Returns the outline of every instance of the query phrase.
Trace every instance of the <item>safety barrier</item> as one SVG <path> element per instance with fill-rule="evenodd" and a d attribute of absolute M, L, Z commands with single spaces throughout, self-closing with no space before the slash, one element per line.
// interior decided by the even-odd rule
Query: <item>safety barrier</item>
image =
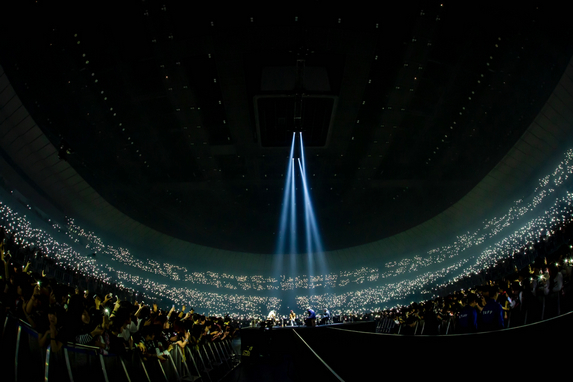
<path fill-rule="evenodd" d="M 559 316 L 572 310 L 573 304 L 573 284 L 569 283 L 564 286 L 562 291 L 535 297 L 525 306 L 521 305 L 519 309 L 508 311 L 508 316 L 505 322 L 505 328 L 513 328 Z M 405 325 L 400 323 L 396 318 L 384 317 L 377 319 L 376 333 L 399 334 L 406 334 L 403 329 Z M 456 333 L 456 320 L 450 317 L 441 320 L 438 329 L 438 333 L 431 333 L 434 334 L 447 335 Z M 419 319 L 415 323 L 409 330 L 407 334 L 416 335 L 421 335 L 428 334 L 426 330 L 426 324 L 423 319 Z"/>
<path fill-rule="evenodd" d="M 50 343 L 45 349 L 39 345 L 39 334 L 25 322 L 9 315 L 5 317 L 0 342 L 0 355 L 6 365 L 3 369 L 4 380 L 23 381 L 88 381 L 119 382 L 144 381 L 150 382 L 195 381 L 200 380 L 212 382 L 220 380 L 239 365 L 240 361 L 234 351 L 230 340 L 211 342 L 195 347 L 188 346 L 183 349 L 176 345 L 166 357 L 166 361 L 154 360 L 144 361 L 137 351 L 131 351 L 123 355 L 103 354 L 100 348 L 76 344 L 67 344 L 58 351 L 53 351 Z"/>

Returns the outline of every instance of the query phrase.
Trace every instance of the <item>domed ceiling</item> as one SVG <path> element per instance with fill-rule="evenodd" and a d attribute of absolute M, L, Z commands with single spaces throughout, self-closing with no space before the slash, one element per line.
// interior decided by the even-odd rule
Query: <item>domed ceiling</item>
<path fill-rule="evenodd" d="M 248 253 L 273 253 L 276 246 L 292 134 L 301 130 L 305 146 L 307 176 L 316 216 L 326 251 L 369 243 L 399 233 L 430 219 L 460 200 L 493 168 L 523 134 L 553 90 L 571 57 L 571 33 L 557 11 L 534 6 L 440 4 L 432 2 L 385 5 L 380 11 L 331 12 L 323 2 L 309 2 L 300 8 L 285 2 L 285 13 L 243 12 L 226 14 L 220 9 L 195 9 L 186 2 L 137 1 L 62 3 L 20 2 L 4 13 L 0 47 L 0 63 L 26 108 L 52 144 L 60 148 L 60 160 L 68 162 L 103 198 L 126 215 L 162 233 L 203 246 Z"/>

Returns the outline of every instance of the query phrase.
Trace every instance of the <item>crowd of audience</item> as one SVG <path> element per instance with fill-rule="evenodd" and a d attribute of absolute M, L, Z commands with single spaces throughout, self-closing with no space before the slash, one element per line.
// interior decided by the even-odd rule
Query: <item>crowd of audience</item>
<path fill-rule="evenodd" d="M 3 323 L 7 315 L 24 321 L 37 333 L 40 347 L 47 348 L 49 344 L 52 352 L 58 352 L 63 346 L 76 344 L 92 346 L 100 349 L 101 354 L 123 355 L 129 352 L 137 352 L 144 360 L 157 359 L 164 362 L 167 354 L 177 347 L 184 351 L 185 347 L 189 346 L 197 349 L 204 344 L 231 339 L 238 334 L 239 323 L 228 317 L 203 316 L 184 306 L 178 309 L 173 305 L 170 310 L 161 309 L 157 304 L 146 304 L 140 301 L 130 301 L 115 294 L 119 290 L 110 286 L 105 294 L 100 287 L 97 294 L 89 290 L 82 290 L 77 286 L 70 286 L 60 283 L 53 278 L 48 278 L 44 272 L 38 273 L 30 270 L 30 262 L 23 265 L 14 261 L 6 248 L 15 249 L 10 236 L 2 232 L 0 248 L 0 317 Z"/>
<path fill-rule="evenodd" d="M 86 276 L 60 264 L 55 264 L 51 258 L 19 243 L 7 231 L 1 230 L 0 238 L 0 316 L 10 315 L 26 322 L 38 333 L 40 345 L 58 351 L 64 344 L 79 344 L 95 346 L 103 353 L 122 354 L 132 351 L 139 352 L 143 358 L 165 360 L 165 355 L 177 346 L 183 349 L 187 346 L 198 347 L 202 344 L 234 337 L 241 326 L 257 323 L 257 316 L 205 316 L 183 306 L 179 310 L 173 305 L 170 310 L 163 309 L 156 303 L 144 303 L 145 297 L 133 291 Z M 573 236 L 573 226 L 564 219 L 551 233 L 542 235 L 536 243 L 530 246 L 516 249 L 512 256 L 501 260 L 494 266 L 436 289 L 435 294 L 443 296 L 432 300 L 375 312 L 359 314 L 333 312 L 333 322 L 351 322 L 359 320 L 380 320 L 379 331 L 407 334 L 436 334 L 469 333 L 502 329 L 542 320 L 570 310 L 572 303 L 569 293 L 573 260 L 573 251 L 569 241 Z M 52 276 L 59 274 L 63 277 L 47 277 L 45 269 L 52 269 Z"/>
<path fill-rule="evenodd" d="M 18 243 L 11 242 L 11 236 L 2 232 L 3 241 L 0 249 L 2 274 L 0 281 L 2 315 L 10 314 L 26 322 L 39 333 L 41 346 L 47 347 L 49 342 L 56 352 L 65 343 L 92 345 L 100 348 L 103 353 L 123 354 L 128 351 L 140 351 L 143 357 L 164 360 L 163 355 L 175 347 L 198 346 L 202 343 L 234 337 L 242 325 L 253 325 L 256 317 L 205 317 L 184 306 L 177 310 L 174 304 L 169 311 L 162 309 L 156 304 L 146 304 L 136 298 L 137 294 L 109 284 L 91 284 L 88 279 L 84 284 L 88 289 L 81 290 L 77 281 L 74 286 L 64 284 L 46 276 L 45 272 L 38 273 L 31 270 L 32 261 L 22 264 L 11 258 L 6 248 L 18 251 Z M 333 322 L 338 323 L 378 319 L 388 324 L 382 331 L 406 334 L 435 334 L 468 333 L 512 327 L 550 317 L 568 310 L 571 304 L 565 292 L 570 284 L 573 252 L 569 244 L 570 228 L 565 226 L 552 236 L 542 238 L 536 246 L 528 251 L 518 251 L 511 259 L 498 262 L 497 266 L 484 271 L 480 277 L 502 275 L 497 281 L 488 281 L 476 286 L 458 290 L 433 300 L 390 309 L 381 312 L 357 315 L 347 314 L 334 315 Z M 517 264 L 523 264 L 524 259 L 535 260 L 518 270 Z M 458 285 L 467 285 L 472 280 L 459 280 Z"/>
<path fill-rule="evenodd" d="M 488 279 L 479 285 L 467 287 L 468 280 L 462 280 L 457 284 L 466 286 L 433 300 L 390 309 L 376 313 L 381 323 L 378 331 L 405 334 L 437 334 L 470 333 L 495 330 L 518 326 L 557 316 L 571 310 L 573 306 L 573 296 L 571 296 L 571 283 L 573 263 L 573 250 L 569 242 L 571 226 L 554 236 L 542 238 L 536 247 L 529 250 L 533 255 L 533 261 L 519 269 L 515 263 L 520 263 L 526 251 L 519 251 L 512 261 L 501 261 L 494 267 L 483 272 L 486 276 L 499 275 L 499 279 Z"/>
<path fill-rule="evenodd" d="M 0 320 L 8 315 L 25 322 L 37 333 L 39 346 L 56 354 L 66 346 L 79 344 L 94 347 L 102 355 L 137 357 L 150 366 L 172 362 L 174 357 L 184 356 L 186 347 L 193 351 L 237 336 L 242 326 L 260 326 L 266 319 L 247 315 L 206 316 L 184 306 L 161 309 L 162 302 L 123 287 L 105 282 L 96 277 L 90 277 L 40 254 L 33 248 L 22 246 L 8 232 L 0 230 Z M 569 243 L 573 237 L 573 224 L 563 222 L 549 235 L 543 235 L 536 243 L 524 248 L 516 248 L 513 255 L 482 271 L 435 289 L 435 293 L 441 297 L 407 306 L 399 306 L 379 312 L 352 313 L 334 312 L 331 323 L 344 323 L 360 321 L 378 321 L 377 332 L 411 335 L 432 335 L 465 334 L 506 329 L 547 319 L 569 311 L 573 306 L 571 283 L 573 263 L 573 246 Z M 298 325 L 304 325 L 305 311 L 299 315 Z M 274 324 L 288 326 L 289 322 L 286 318 Z M 329 307 L 312 306 L 320 311 Z M 183 352 L 174 352 L 178 348 Z"/>

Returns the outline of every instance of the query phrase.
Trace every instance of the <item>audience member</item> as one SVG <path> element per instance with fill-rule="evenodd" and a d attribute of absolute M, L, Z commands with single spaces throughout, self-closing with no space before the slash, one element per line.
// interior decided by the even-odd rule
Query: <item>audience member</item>
<path fill-rule="evenodd" d="M 478 313 L 476 307 L 478 304 L 478 298 L 475 294 L 471 293 L 465 299 L 465 304 L 463 308 L 460 312 L 458 316 L 458 320 L 457 333 L 473 333 L 477 332 L 478 328 L 477 324 L 478 320 Z"/>
<path fill-rule="evenodd" d="M 479 330 L 487 331 L 503 329 L 504 327 L 504 313 L 502 305 L 497 301 L 499 294 L 499 287 L 495 286 L 491 286 L 489 289 L 489 294 L 488 299 L 481 313 L 482 323 L 483 326 Z"/>

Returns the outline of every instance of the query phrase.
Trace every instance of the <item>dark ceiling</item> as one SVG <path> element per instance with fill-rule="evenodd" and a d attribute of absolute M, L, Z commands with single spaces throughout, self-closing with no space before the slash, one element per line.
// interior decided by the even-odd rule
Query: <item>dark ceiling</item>
<path fill-rule="evenodd" d="M 558 11 L 534 6 L 440 4 L 436 2 L 396 4 L 376 12 L 324 12 L 324 2 L 309 2 L 298 11 L 271 14 L 240 12 L 221 16 L 221 10 L 192 10 L 192 6 L 153 1 L 80 2 L 82 9 L 40 1 L 22 1 L 6 12 L 0 43 L 0 62 L 26 108 L 54 145 L 70 149 L 63 156 L 94 189 L 119 210 L 154 229 L 192 243 L 240 252 L 271 253 L 275 250 L 292 131 L 297 127 L 294 112 L 297 100 L 302 104 L 301 125 L 306 146 L 306 166 L 317 220 L 326 250 L 351 247 L 388 237 L 426 221 L 462 198 L 496 165 L 528 127 L 558 81 L 571 56 L 571 33 Z"/>

